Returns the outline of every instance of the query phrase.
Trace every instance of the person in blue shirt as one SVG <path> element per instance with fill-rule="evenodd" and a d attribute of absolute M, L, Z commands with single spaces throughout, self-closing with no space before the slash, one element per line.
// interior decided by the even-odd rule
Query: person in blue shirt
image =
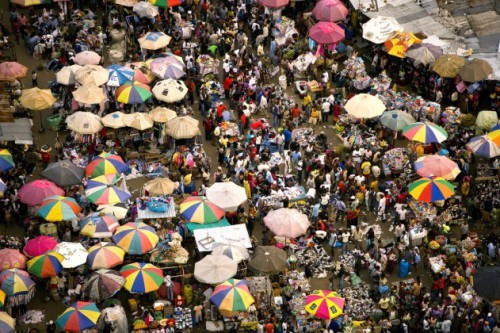
<path fill-rule="evenodd" d="M 312 209 L 312 214 L 311 212 L 313 222 L 316 223 L 317 220 L 319 215 L 320 204 L 319 202 L 315 204 Z"/>
<path fill-rule="evenodd" d="M 289 148 L 292 137 L 292 135 L 291 131 L 287 128 L 285 128 L 283 132 L 285 145 L 285 150 L 288 150 Z"/>

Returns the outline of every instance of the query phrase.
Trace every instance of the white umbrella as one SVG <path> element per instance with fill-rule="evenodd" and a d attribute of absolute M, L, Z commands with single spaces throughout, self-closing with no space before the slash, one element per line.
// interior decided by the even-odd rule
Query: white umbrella
<path fill-rule="evenodd" d="M 99 86 L 104 84 L 108 82 L 109 78 L 109 73 L 106 69 L 99 65 L 86 65 L 78 69 L 75 73 L 75 77 L 78 82 L 83 85 L 92 85 Z"/>
<path fill-rule="evenodd" d="M 153 18 L 159 14 L 158 9 L 158 7 L 153 5 L 150 3 L 145 1 L 141 1 L 133 5 L 133 11 L 136 13 L 141 17 Z"/>
<path fill-rule="evenodd" d="M 61 69 L 61 70 L 56 73 L 56 81 L 61 84 L 66 85 L 74 85 L 76 82 L 76 71 L 81 68 L 82 68 L 82 66 L 75 64 L 76 65 L 66 66 Z"/>
<path fill-rule="evenodd" d="M 180 116 L 182 117 L 177 117 L 167 122 L 167 128 L 164 132 L 175 139 L 189 139 L 194 137 L 200 134 L 199 125 L 197 120 L 189 116 Z"/>
<path fill-rule="evenodd" d="M 195 263 L 194 272 L 194 277 L 199 281 L 203 283 L 210 284 L 219 284 L 234 276 L 237 272 L 237 262 L 231 259 L 224 255 L 212 255 L 207 256 L 201 260 Z"/>
<path fill-rule="evenodd" d="M 232 182 L 218 182 L 206 189 L 206 195 L 207 199 L 225 211 L 235 211 L 239 206 L 247 201 L 246 191 L 245 191 L 244 187 L 239 186 Z"/>
<path fill-rule="evenodd" d="M 128 209 L 127 205 L 124 203 L 118 203 L 116 204 L 106 204 L 100 205 L 97 207 L 97 211 L 105 214 L 109 214 L 113 215 L 117 218 L 119 219 L 123 219 L 127 216 Z"/>
<path fill-rule="evenodd" d="M 73 96 L 76 101 L 80 103 L 87 104 L 98 104 L 105 100 L 106 98 L 102 88 L 92 85 L 83 85 L 78 88 L 73 92 Z"/>
<path fill-rule="evenodd" d="M 159 123 L 164 123 L 169 121 L 177 117 L 177 115 L 176 111 L 163 107 L 157 107 L 152 110 L 149 114 L 152 120 Z"/>
<path fill-rule="evenodd" d="M 125 114 L 119 111 L 118 111 L 108 114 L 101 119 L 101 121 L 104 126 L 117 129 L 117 128 L 121 128 L 126 127 L 125 123 L 123 122 L 124 120 Z"/>
<path fill-rule="evenodd" d="M 357 118 L 371 118 L 379 116 L 384 112 L 386 108 L 383 102 L 377 97 L 372 95 L 366 94 L 358 94 L 348 100 L 345 106 L 346 111 L 351 115 Z"/>
<path fill-rule="evenodd" d="M 61 265 L 65 268 L 74 268 L 86 263 L 86 258 L 87 260 L 88 253 L 81 243 L 69 242 L 63 242 L 58 244 L 54 250 L 55 252 L 59 253 L 64 256 L 64 259 Z"/>
<path fill-rule="evenodd" d="M 183 81 L 171 79 L 167 79 L 156 83 L 152 90 L 153 93 L 156 99 L 169 103 L 177 102 L 185 97 L 188 91 L 186 86 Z"/>
<path fill-rule="evenodd" d="M 100 117 L 90 112 L 83 111 L 79 111 L 72 114 L 66 118 L 66 123 L 68 128 L 73 131 L 79 134 L 94 134 L 100 131 L 103 127 Z"/>
<path fill-rule="evenodd" d="M 392 17 L 387 17 L 379 16 L 371 19 L 366 23 L 362 25 L 363 33 L 363 38 L 372 42 L 376 44 L 381 44 L 388 40 L 393 33 L 397 31 L 403 31 L 403 27 L 398 23 L 396 19 Z"/>
<path fill-rule="evenodd" d="M 420 48 L 411 49 L 406 52 L 407 57 L 414 59 L 414 65 L 416 66 L 422 63 L 425 67 L 426 66 L 435 62 L 436 60 L 434 56 L 429 50 L 428 48 L 424 47 L 418 47 Z"/>
<path fill-rule="evenodd" d="M 116 4 L 126 7 L 132 7 L 139 1 L 137 0 L 116 0 Z"/>
<path fill-rule="evenodd" d="M 148 32 L 146 35 L 138 39 L 141 48 L 151 50 L 157 50 L 163 48 L 167 46 L 171 40 L 171 37 L 162 32 Z"/>
<path fill-rule="evenodd" d="M 498 116 L 496 112 L 494 111 L 480 111 L 477 116 L 476 121 L 476 126 L 480 129 L 489 131 L 494 126 L 498 123 Z"/>
<path fill-rule="evenodd" d="M 248 260 L 250 257 L 249 253 L 247 249 L 239 245 L 233 244 L 215 243 L 212 247 L 212 255 L 224 255 L 237 262 L 238 263 L 244 260 Z"/>
<path fill-rule="evenodd" d="M 75 55 L 74 61 L 76 64 L 83 65 L 96 65 L 100 63 L 101 57 L 100 55 L 93 51 L 83 51 Z"/>
<path fill-rule="evenodd" d="M 268 213 L 264 219 L 265 224 L 275 235 L 290 238 L 295 238 L 305 234 L 307 230 L 311 225 L 307 216 L 296 209 L 284 208 L 280 208 L 282 209 L 273 210 Z"/>
<path fill-rule="evenodd" d="M 130 114 L 126 114 L 123 119 L 124 124 L 129 127 L 134 128 L 138 130 L 145 130 L 150 128 L 153 127 L 154 123 L 153 122 L 147 113 L 143 113 L 138 112 Z"/>

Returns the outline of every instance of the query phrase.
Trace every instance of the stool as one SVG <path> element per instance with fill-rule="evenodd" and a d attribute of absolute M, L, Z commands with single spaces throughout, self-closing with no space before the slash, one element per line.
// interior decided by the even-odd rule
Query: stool
<path fill-rule="evenodd" d="M 131 312 L 136 312 L 138 308 L 137 305 L 137 300 L 133 298 L 132 298 L 128 300 L 129 307 Z"/>

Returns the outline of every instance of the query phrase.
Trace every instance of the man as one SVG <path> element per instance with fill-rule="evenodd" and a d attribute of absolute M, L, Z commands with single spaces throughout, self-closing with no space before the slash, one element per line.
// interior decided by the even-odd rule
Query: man
<path fill-rule="evenodd" d="M 297 162 L 295 163 L 294 164 L 296 168 L 297 172 L 297 180 L 299 185 L 303 184 L 302 183 L 303 175 L 303 162 L 302 157 L 299 156 Z M 293 156 L 292 154 L 292 158 L 293 160 Z"/>
<path fill-rule="evenodd" d="M 322 123 L 325 124 L 328 122 L 328 115 L 330 112 L 330 108 L 331 104 L 327 101 L 329 100 L 325 100 L 322 104 Z"/>
<path fill-rule="evenodd" d="M 292 120 L 294 124 L 295 128 L 299 127 L 300 113 L 301 110 L 300 109 L 298 104 L 295 104 L 295 106 L 291 111 L 292 116 Z"/>
<path fill-rule="evenodd" d="M 355 248 L 361 251 L 362 251 L 362 241 L 364 237 L 364 234 L 362 229 L 358 226 L 357 225 L 353 233 L 354 242 Z"/>

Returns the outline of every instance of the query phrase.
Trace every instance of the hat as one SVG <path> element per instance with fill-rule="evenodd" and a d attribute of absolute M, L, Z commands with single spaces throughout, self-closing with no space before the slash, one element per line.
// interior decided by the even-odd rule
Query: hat
<path fill-rule="evenodd" d="M 53 149 L 51 147 L 46 144 L 44 145 L 39 149 L 43 152 L 49 152 Z"/>
<path fill-rule="evenodd" d="M 351 200 L 355 200 L 355 196 L 351 196 L 350 199 Z"/>
<path fill-rule="evenodd" d="M 493 316 L 492 315 L 492 313 L 490 312 L 486 315 L 489 317 Z"/>
<path fill-rule="evenodd" d="M 168 319 L 164 318 L 165 319 L 161 319 L 159 322 L 160 325 L 163 326 L 167 326 Z"/>

